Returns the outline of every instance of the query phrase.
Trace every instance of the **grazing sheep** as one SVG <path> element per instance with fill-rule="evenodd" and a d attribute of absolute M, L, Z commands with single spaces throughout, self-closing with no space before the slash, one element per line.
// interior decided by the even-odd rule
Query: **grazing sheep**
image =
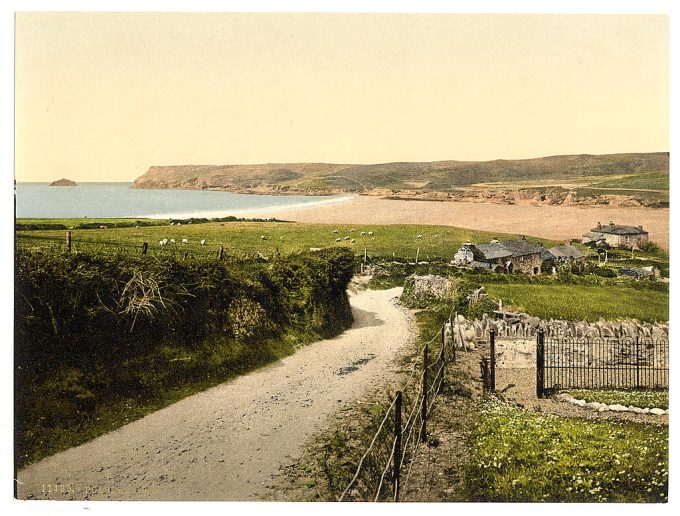
<path fill-rule="evenodd" d="M 167 244 L 167 240 L 165 239 L 161 240 L 159 242 L 160 247 L 161 246 L 163 246 Z"/>
<path fill-rule="evenodd" d="M 183 244 L 187 244 L 189 243 L 188 239 L 184 238 L 183 240 L 182 238 L 182 242 Z"/>
<path fill-rule="evenodd" d="M 201 239 L 203 240 L 200 240 L 200 245 L 204 246 L 206 244 L 206 240 L 205 239 Z"/>
<path fill-rule="evenodd" d="M 177 222 L 177 226 L 180 226 L 182 224 L 179 222 Z"/>
<path fill-rule="evenodd" d="M 355 244 L 356 242 L 356 240 L 354 239 L 352 239 L 351 238 L 350 243 Z"/>
<path fill-rule="evenodd" d="M 335 242 L 341 242 L 342 240 L 341 238 L 337 238 L 336 237 Z"/>
<path fill-rule="evenodd" d="M 175 244 L 175 242 L 176 244 L 175 239 L 170 239 L 170 243 Z"/>
<path fill-rule="evenodd" d="M 267 240 L 267 237 L 265 235 L 261 235 L 261 240 Z"/>
<path fill-rule="evenodd" d="M 107 226 L 103 225 L 99 226 L 100 229 L 107 229 Z"/>
<path fill-rule="evenodd" d="M 331 233 L 336 234 L 340 232 L 336 229 L 331 231 L 333 232 Z"/>
<path fill-rule="evenodd" d="M 419 235 L 416 235 L 417 240 L 418 239 L 422 239 L 423 235 L 421 234 L 417 234 Z"/>
<path fill-rule="evenodd" d="M 354 232 L 356 230 L 352 228 L 352 229 L 349 230 L 350 233 Z"/>
<path fill-rule="evenodd" d="M 365 233 L 367 232 L 363 231 L 359 234 L 363 236 L 367 234 Z"/>
<path fill-rule="evenodd" d="M 137 225 L 136 228 L 137 229 L 139 229 L 141 227 Z"/>
<path fill-rule="evenodd" d="M 349 236 L 345 236 L 344 239 L 345 240 L 350 240 L 350 237 Z"/>
<path fill-rule="evenodd" d="M 174 224 L 174 222 L 170 222 L 170 225 L 173 226 Z"/>
<path fill-rule="evenodd" d="M 368 233 L 369 236 L 372 236 L 373 234 L 372 230 L 371 232 L 370 230 Z"/>

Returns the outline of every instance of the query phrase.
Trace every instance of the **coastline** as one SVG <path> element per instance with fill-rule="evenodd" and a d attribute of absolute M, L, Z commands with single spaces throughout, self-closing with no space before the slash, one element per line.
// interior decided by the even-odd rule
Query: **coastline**
<path fill-rule="evenodd" d="M 249 209 L 249 216 L 264 218 L 275 217 L 305 223 L 368 224 L 412 224 L 445 225 L 480 230 L 519 234 L 549 239 L 562 240 L 570 239 L 580 241 L 581 236 L 599 223 L 613 221 L 619 224 L 642 226 L 649 232 L 650 239 L 667 251 L 669 247 L 669 208 L 653 208 L 594 206 L 560 206 L 521 204 L 505 204 L 473 202 L 408 200 L 392 200 L 366 196 L 356 196 L 343 202 L 309 205 L 297 208 L 282 207 L 278 209 Z"/>

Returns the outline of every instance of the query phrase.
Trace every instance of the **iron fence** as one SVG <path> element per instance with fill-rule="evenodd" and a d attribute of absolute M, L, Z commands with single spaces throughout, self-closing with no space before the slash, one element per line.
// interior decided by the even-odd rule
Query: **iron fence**
<path fill-rule="evenodd" d="M 621 388 L 625 389 L 640 388 L 668 388 L 669 381 L 668 364 L 668 339 L 640 336 L 607 338 L 546 337 L 542 331 L 537 334 L 537 393 L 540 398 L 550 391 L 568 388 Z"/>

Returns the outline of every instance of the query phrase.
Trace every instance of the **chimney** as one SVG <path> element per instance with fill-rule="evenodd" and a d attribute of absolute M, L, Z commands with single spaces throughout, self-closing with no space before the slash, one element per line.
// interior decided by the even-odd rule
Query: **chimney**
<path fill-rule="evenodd" d="M 567 239 L 566 241 L 565 239 L 565 245 L 570 246 L 571 246 L 572 241 L 571 239 Z"/>
<path fill-rule="evenodd" d="M 643 226 L 641 225 L 636 227 L 638 228 L 640 232 L 643 232 Z"/>
<path fill-rule="evenodd" d="M 609 224 L 610 226 L 614 226 L 614 225 L 613 221 L 610 221 Z"/>
<path fill-rule="evenodd" d="M 602 227 L 600 222 L 597 223 L 597 228 L 600 229 L 602 228 L 600 227 Z"/>

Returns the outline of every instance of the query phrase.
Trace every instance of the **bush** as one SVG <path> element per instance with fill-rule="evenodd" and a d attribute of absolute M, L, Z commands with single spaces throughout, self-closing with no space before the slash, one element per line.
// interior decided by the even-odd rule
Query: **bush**
<path fill-rule="evenodd" d="M 167 390 L 213 382 L 293 351 L 295 343 L 334 335 L 351 325 L 352 317 L 346 290 L 353 271 L 353 253 L 342 247 L 286 257 L 273 262 L 230 265 L 213 260 L 179 260 L 164 258 L 79 254 L 54 254 L 17 250 L 15 257 L 15 332 L 17 449 L 21 460 L 32 460 L 52 451 L 47 434 L 60 430 L 77 434 L 78 428 L 90 424 L 94 414 L 123 400 L 134 400 L 144 405 L 164 398 Z M 83 436 L 73 435 L 68 446 Z"/>

